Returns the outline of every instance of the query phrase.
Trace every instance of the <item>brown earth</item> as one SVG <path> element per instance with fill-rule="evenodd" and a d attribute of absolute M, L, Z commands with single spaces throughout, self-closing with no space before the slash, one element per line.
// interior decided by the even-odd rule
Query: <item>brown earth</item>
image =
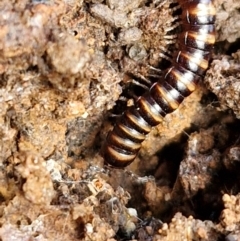
<path fill-rule="evenodd" d="M 137 92 L 134 82 L 140 83 L 160 77 L 163 69 L 168 67 L 173 52 L 177 47 L 177 38 L 180 10 L 176 1 L 117 0 L 73 0 L 59 1 L 1 0 L 0 5 L 0 181 L 0 241 L 81 240 L 91 241 L 136 240 L 159 240 L 177 241 L 181 240 L 232 241 L 240 240 L 240 34 L 240 0 L 214 0 L 217 11 L 216 27 L 217 39 L 212 62 L 204 80 L 198 90 L 185 100 L 179 109 L 165 118 L 163 123 L 152 130 L 146 139 L 136 160 L 123 171 L 105 167 L 100 152 L 101 145 L 116 119 L 109 117 L 111 113 L 120 112 L 133 102 L 130 98 L 127 103 L 119 101 Z"/>

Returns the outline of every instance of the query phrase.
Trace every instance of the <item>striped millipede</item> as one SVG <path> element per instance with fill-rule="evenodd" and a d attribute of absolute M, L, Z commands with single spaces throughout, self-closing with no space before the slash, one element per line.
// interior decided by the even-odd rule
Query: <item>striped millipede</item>
<path fill-rule="evenodd" d="M 127 109 L 115 125 L 112 131 L 109 132 L 102 149 L 102 155 L 106 164 L 117 168 L 125 167 L 131 163 L 137 155 L 146 136 L 151 130 L 152 127 L 158 125 L 166 115 L 172 112 L 178 108 L 181 102 L 195 90 L 198 82 L 204 75 L 209 63 L 213 46 L 215 42 L 215 9 L 211 0 L 188 0 L 190 1 L 178 0 L 182 10 L 181 18 L 182 22 L 182 30 L 178 37 L 179 41 L 179 49 L 174 55 L 171 67 L 167 69 L 162 79 L 153 84 L 149 90 L 143 95 L 138 98 L 135 105 Z"/>

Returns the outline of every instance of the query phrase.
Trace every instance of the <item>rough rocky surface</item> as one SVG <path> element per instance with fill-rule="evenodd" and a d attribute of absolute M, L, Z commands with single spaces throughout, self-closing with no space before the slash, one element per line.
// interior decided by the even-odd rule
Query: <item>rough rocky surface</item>
<path fill-rule="evenodd" d="M 114 0 L 47 1 L 13 0 L 1 0 L 0 5 L 0 203 L 0 241 L 17 240 L 60 240 L 94 240 L 98 241 L 129 240 L 152 241 L 169 240 L 219 240 L 234 241 L 240 240 L 240 108 L 240 12 L 240 0 L 214 0 L 217 11 L 216 30 L 217 39 L 212 62 L 203 82 L 196 92 L 186 99 L 178 110 L 166 117 L 161 125 L 155 127 L 147 137 L 138 156 L 132 165 L 123 170 L 112 169 L 104 166 L 100 153 L 101 146 L 116 118 L 110 117 L 122 112 L 155 80 L 161 77 L 163 70 L 169 66 L 172 54 L 177 47 L 180 10 L 176 1 Z"/>

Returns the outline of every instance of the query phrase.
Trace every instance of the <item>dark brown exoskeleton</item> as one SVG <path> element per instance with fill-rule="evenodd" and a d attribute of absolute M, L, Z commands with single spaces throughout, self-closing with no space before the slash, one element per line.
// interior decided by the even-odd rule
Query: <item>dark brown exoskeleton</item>
<path fill-rule="evenodd" d="M 139 98 L 134 106 L 126 110 L 114 127 L 108 134 L 107 138 L 102 150 L 102 154 L 106 164 L 116 167 L 124 167 L 130 164 L 135 158 L 141 147 L 142 142 L 150 131 L 152 127 L 158 125 L 166 115 L 177 109 L 182 101 L 194 91 L 200 79 L 202 79 L 208 67 L 212 49 L 215 42 L 215 9 L 211 0 L 188 0 L 190 1 L 178 0 L 182 10 L 181 18 L 182 20 L 182 30 L 178 37 L 179 41 L 179 49 L 174 55 L 173 62 L 171 66 L 164 75 L 164 79 L 153 84 L 149 90 L 144 95 Z"/>

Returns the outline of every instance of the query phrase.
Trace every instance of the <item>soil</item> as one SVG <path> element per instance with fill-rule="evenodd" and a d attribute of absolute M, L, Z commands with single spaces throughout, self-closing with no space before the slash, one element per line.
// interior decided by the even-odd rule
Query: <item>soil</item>
<path fill-rule="evenodd" d="M 177 240 L 240 241 L 240 52 L 240 0 L 213 0 L 216 10 L 216 42 L 211 63 L 204 79 L 195 92 L 183 101 L 179 109 L 165 117 L 162 123 L 153 129 L 144 142 L 136 160 L 127 169 L 117 169 L 106 167 L 100 154 L 102 145 L 109 130 L 113 127 L 117 117 L 155 80 L 161 78 L 163 71 L 169 67 L 173 53 L 178 47 L 177 36 L 181 28 L 180 19 L 181 10 L 177 1 L 115 0 L 41 0 L 1 0 L 0 5 L 0 187 L 0 241 L 80 240 L 89 241 L 139 240 L 144 241 L 172 241 Z"/>

